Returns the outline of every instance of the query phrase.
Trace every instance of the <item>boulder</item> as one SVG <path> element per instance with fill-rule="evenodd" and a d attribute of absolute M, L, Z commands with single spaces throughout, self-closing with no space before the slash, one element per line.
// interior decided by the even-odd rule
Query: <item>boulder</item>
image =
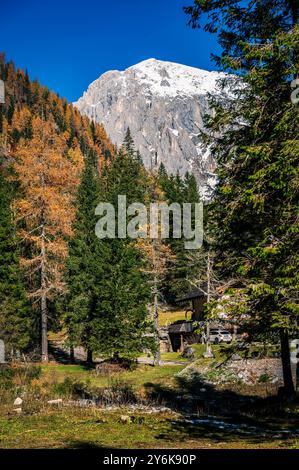
<path fill-rule="evenodd" d="M 212 350 L 211 347 L 208 347 L 206 351 L 203 353 L 203 357 L 206 358 L 214 358 L 214 355 Z"/>
<path fill-rule="evenodd" d="M 12 410 L 18 414 L 21 414 L 22 412 L 22 408 L 14 408 L 16 409 Z"/>
<path fill-rule="evenodd" d="M 124 424 L 130 424 L 132 422 L 130 416 L 126 415 L 122 415 L 120 418 L 120 422 Z"/>
<path fill-rule="evenodd" d="M 231 356 L 231 360 L 234 361 L 238 361 L 242 360 L 242 357 L 238 354 L 234 354 Z"/>
<path fill-rule="evenodd" d="M 14 406 L 18 406 L 22 405 L 23 401 L 22 398 L 18 397 L 14 400 Z"/>
<path fill-rule="evenodd" d="M 192 359 L 195 357 L 195 350 L 191 347 L 187 346 L 189 347 L 185 347 L 181 355 L 181 356 L 185 358 Z"/>

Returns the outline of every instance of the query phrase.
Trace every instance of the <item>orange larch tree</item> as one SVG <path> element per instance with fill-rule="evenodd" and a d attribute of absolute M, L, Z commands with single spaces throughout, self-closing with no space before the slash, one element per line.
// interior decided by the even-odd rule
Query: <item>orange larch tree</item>
<path fill-rule="evenodd" d="M 40 305 L 41 325 L 41 339 L 42 361 L 48 362 L 48 342 L 47 338 L 48 324 L 48 300 L 53 298 L 59 292 L 63 292 L 65 288 L 63 281 L 64 262 L 67 255 L 67 238 L 72 235 L 72 226 L 75 216 L 74 201 L 83 165 L 83 156 L 78 146 L 74 148 L 68 148 L 66 137 L 62 134 L 57 134 L 57 126 L 52 118 L 46 120 L 35 116 L 32 120 L 32 136 L 31 140 L 21 137 L 14 151 L 14 165 L 15 175 L 20 187 L 21 196 L 14 201 L 14 208 L 19 228 L 19 233 L 26 247 L 25 253 L 21 262 L 30 284 L 30 296 L 34 305 Z"/>

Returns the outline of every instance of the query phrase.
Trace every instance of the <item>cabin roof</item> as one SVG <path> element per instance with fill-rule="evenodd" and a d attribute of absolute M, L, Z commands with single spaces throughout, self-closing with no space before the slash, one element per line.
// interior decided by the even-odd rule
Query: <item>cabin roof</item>
<path fill-rule="evenodd" d="M 191 321 L 180 321 L 176 323 L 174 323 L 168 326 L 168 332 L 172 334 L 184 333 L 188 333 L 192 332 L 194 328 L 193 326 L 193 322 Z"/>
<path fill-rule="evenodd" d="M 192 300 L 197 298 L 206 297 L 206 295 L 203 291 L 204 289 L 202 290 L 197 288 L 195 289 L 194 289 L 188 293 L 183 297 L 176 300 L 177 303 L 186 301 L 188 300 Z"/>

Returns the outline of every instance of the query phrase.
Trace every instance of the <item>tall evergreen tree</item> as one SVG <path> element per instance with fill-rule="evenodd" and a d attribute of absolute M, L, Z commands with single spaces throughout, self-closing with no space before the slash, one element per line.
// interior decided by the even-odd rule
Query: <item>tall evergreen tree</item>
<path fill-rule="evenodd" d="M 170 301 L 188 291 L 193 280 L 197 278 L 198 272 L 198 262 L 194 263 L 195 258 L 185 246 L 186 240 L 183 233 L 181 238 L 173 238 L 173 234 L 170 230 L 170 239 L 167 240 L 176 259 L 171 266 L 164 282 L 164 290 L 165 298 Z M 195 204 L 200 202 L 200 198 L 196 180 L 194 175 L 186 173 L 184 180 L 178 174 L 175 176 L 168 176 L 164 167 L 160 167 L 158 174 L 159 182 L 169 204 L 178 203 L 182 208 L 184 203 L 188 203 L 192 204 L 192 215 L 191 219 L 192 225 L 194 229 L 195 217 Z M 172 213 L 170 219 L 170 226 L 172 229 Z M 183 227 L 183 216 L 181 223 Z"/>
<path fill-rule="evenodd" d="M 294 25 L 298 24 L 299 12 L 298 0 L 194 0 L 193 5 L 184 7 L 184 11 L 189 15 L 189 24 L 194 28 L 203 27 L 206 31 L 216 34 L 222 50 L 220 57 L 213 55 L 214 59 L 219 66 L 241 73 L 245 73 L 252 65 L 253 58 L 247 55 L 245 44 L 265 45 L 269 41 L 273 41 L 279 32 L 288 32 Z"/>
<path fill-rule="evenodd" d="M 65 319 L 68 330 L 69 342 L 72 347 L 79 345 L 86 348 L 88 362 L 92 362 L 92 353 L 97 349 L 94 338 L 96 329 L 95 323 L 99 320 L 97 315 L 102 294 L 109 269 L 109 246 L 102 242 L 96 237 L 95 230 L 96 222 L 95 209 L 100 200 L 101 196 L 99 176 L 94 153 L 90 151 L 85 160 L 85 166 L 78 191 L 76 220 L 74 224 L 74 235 L 69 243 L 69 256 L 67 264 L 67 281 L 68 289 Z"/>
<path fill-rule="evenodd" d="M 20 248 L 20 241 L 17 236 L 11 208 L 14 187 L 11 183 L 7 182 L 1 170 L 0 177 L 0 323 L 1 339 L 5 340 L 6 349 L 20 350 L 24 350 L 37 339 L 37 329 L 32 317 L 26 293 L 19 266 Z"/>
<path fill-rule="evenodd" d="M 123 144 L 123 147 L 127 153 L 127 154 L 132 156 L 136 155 L 135 146 L 134 141 L 131 134 L 130 128 L 128 126 L 126 133 Z"/>
<path fill-rule="evenodd" d="M 144 257 L 134 242 L 124 234 L 124 238 L 116 238 L 104 241 L 110 248 L 110 274 L 106 284 L 106 298 L 102 305 L 102 319 L 97 326 L 98 336 L 104 338 L 101 347 L 101 352 L 119 357 L 136 357 L 146 347 L 154 349 L 154 338 L 148 335 L 152 330 L 152 323 L 148 316 L 147 305 L 150 299 L 150 289 L 143 269 L 145 264 Z M 105 199 L 115 207 L 116 221 L 118 217 L 118 195 L 126 195 L 128 205 L 132 203 L 145 202 L 147 177 L 139 155 L 135 150 L 133 142 L 128 129 L 124 144 L 119 152 L 108 167 L 104 176 L 106 188 Z"/>
<path fill-rule="evenodd" d="M 185 10 L 192 15 L 191 20 L 194 26 L 207 14 L 210 21 L 205 27 L 209 30 L 218 34 L 223 51 L 218 63 L 242 76 L 243 85 L 238 85 L 234 76 L 231 81 L 235 84 L 235 100 L 216 98 L 211 103 L 215 109 L 215 115 L 206 121 L 210 131 L 208 140 L 219 165 L 219 182 L 214 206 L 215 232 L 218 243 L 218 259 L 222 276 L 235 280 L 235 288 L 230 290 L 230 301 L 236 313 L 249 315 L 248 329 L 253 337 L 265 335 L 280 336 L 285 393 L 294 394 L 294 388 L 291 371 L 289 348 L 289 334 L 295 330 L 298 322 L 298 134 L 297 128 L 299 107 L 292 104 L 290 82 L 298 73 L 299 32 L 298 19 L 299 4 L 297 0 L 273 1 L 263 0 L 248 2 L 221 0 L 212 2 L 204 0 Z"/>
<path fill-rule="evenodd" d="M 108 202 L 114 205 L 116 221 L 118 217 L 117 207 L 119 195 L 126 195 L 128 203 L 141 202 L 145 191 L 145 171 L 135 151 L 132 141 L 127 139 L 120 151 L 104 169 L 100 177 L 96 165 L 92 158 L 88 158 L 79 191 L 77 218 L 75 225 L 75 236 L 70 243 L 70 255 L 68 266 L 69 301 L 66 318 L 71 341 L 75 345 L 83 345 L 90 353 L 89 357 L 91 360 L 91 352 L 99 354 L 104 357 L 118 359 L 126 357 L 131 358 L 140 354 L 147 343 L 154 343 L 144 335 L 150 331 L 150 322 L 148 318 L 147 305 L 149 298 L 149 289 L 142 269 L 144 262 L 142 254 L 128 237 L 99 240 L 95 234 L 96 221 L 95 208 L 99 202 Z"/>

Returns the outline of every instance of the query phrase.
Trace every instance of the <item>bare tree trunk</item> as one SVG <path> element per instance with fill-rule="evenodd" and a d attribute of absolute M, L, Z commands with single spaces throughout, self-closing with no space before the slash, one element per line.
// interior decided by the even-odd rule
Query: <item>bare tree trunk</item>
<path fill-rule="evenodd" d="M 47 312 L 46 299 L 44 295 L 43 294 L 41 301 L 41 333 L 42 339 L 41 338 L 42 353 L 42 362 L 48 362 L 49 359 L 48 354 L 48 349 L 47 328 Z"/>
<path fill-rule="evenodd" d="M 183 353 L 184 349 L 184 339 L 182 333 L 180 336 L 180 352 Z"/>
<path fill-rule="evenodd" d="M 295 341 L 295 350 L 293 354 L 294 360 L 296 365 L 296 369 L 295 384 L 296 393 L 299 394 L 299 342 L 298 337 Z M 298 323 L 299 323 L 298 319 L 296 319 L 296 325 L 298 328 Z"/>
<path fill-rule="evenodd" d="M 211 264 L 210 253 L 210 249 L 208 250 L 207 269 L 207 303 L 208 305 L 211 299 Z M 213 357 L 213 354 L 210 342 L 210 324 L 209 319 L 206 323 L 206 348 L 205 357 Z"/>
<path fill-rule="evenodd" d="M 87 363 L 92 364 L 93 362 L 93 354 L 92 350 L 88 348 L 87 351 Z"/>
<path fill-rule="evenodd" d="M 291 0 L 290 3 L 290 8 L 292 16 L 292 21 L 294 27 L 298 22 L 298 1 L 296 0 Z"/>
<path fill-rule="evenodd" d="M 290 356 L 289 340 L 289 336 L 287 331 L 281 328 L 280 332 L 281 354 L 282 366 L 283 370 L 284 390 L 284 395 L 289 397 L 295 394 L 295 390 L 292 375 Z"/>
<path fill-rule="evenodd" d="M 159 323 L 158 302 L 158 281 L 156 276 L 155 275 L 154 282 L 154 325 L 157 344 L 157 349 L 154 354 L 154 364 L 156 365 L 160 365 L 161 359 L 160 345 L 159 330 Z"/>
<path fill-rule="evenodd" d="M 74 347 L 72 344 L 70 347 L 69 358 L 70 356 L 70 362 L 73 364 L 75 361 L 75 356 Z"/>
<path fill-rule="evenodd" d="M 236 341 L 237 337 L 237 327 L 234 323 L 233 328 L 233 338 L 232 336 L 233 341 Z"/>
<path fill-rule="evenodd" d="M 41 342 L 42 362 L 48 362 L 49 359 L 48 354 L 48 340 L 47 336 L 48 330 L 48 322 L 47 301 L 46 286 L 47 288 L 46 273 L 46 256 L 45 233 L 45 228 L 44 211 L 43 209 L 41 218 L 42 222 L 41 227 L 42 227 L 41 234 Z M 44 188 L 45 180 L 44 175 L 42 172 L 41 177 L 41 184 Z M 42 118 L 44 121 L 43 110 L 42 110 Z"/>
<path fill-rule="evenodd" d="M 47 336 L 48 326 L 47 303 L 46 292 L 46 285 L 45 262 L 46 264 L 45 255 L 45 230 L 43 224 L 42 228 L 41 241 L 42 245 L 41 250 L 41 340 L 42 358 L 42 362 L 48 362 L 49 358 L 48 355 L 48 340 Z"/>

